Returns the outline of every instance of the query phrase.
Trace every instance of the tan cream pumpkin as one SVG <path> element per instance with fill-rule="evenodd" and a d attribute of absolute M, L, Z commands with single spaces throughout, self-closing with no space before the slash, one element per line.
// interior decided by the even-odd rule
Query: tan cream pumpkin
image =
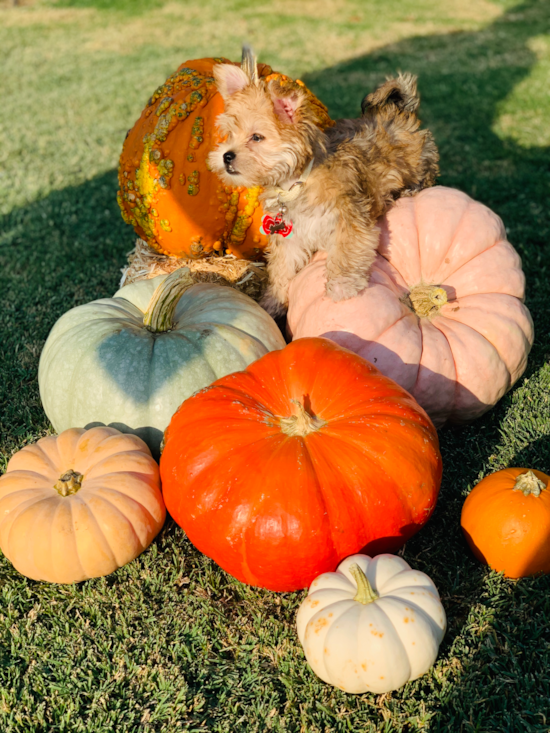
<path fill-rule="evenodd" d="M 379 254 L 371 272 L 369 286 L 355 298 L 335 303 L 324 295 L 326 254 L 320 252 L 292 281 L 289 294 L 288 326 L 293 337 L 326 336 L 374 363 L 378 369 L 410 392 L 438 426 L 448 421 L 463 422 L 476 418 L 492 407 L 511 387 L 524 371 L 534 335 L 531 317 L 523 302 L 525 281 L 518 254 L 506 239 L 506 233 L 500 217 L 459 190 L 435 186 L 413 197 L 400 199 L 380 222 L 381 234 Z"/>
<path fill-rule="evenodd" d="M 108 574 L 135 558 L 150 544 L 163 525 L 166 513 L 161 493 L 158 468 L 144 442 L 135 435 L 123 434 L 113 428 L 97 427 L 89 430 L 69 429 L 56 436 L 48 436 L 22 449 L 10 459 L 6 472 L 0 479 L 0 548 L 18 571 L 29 578 L 57 583 L 72 583 Z"/>

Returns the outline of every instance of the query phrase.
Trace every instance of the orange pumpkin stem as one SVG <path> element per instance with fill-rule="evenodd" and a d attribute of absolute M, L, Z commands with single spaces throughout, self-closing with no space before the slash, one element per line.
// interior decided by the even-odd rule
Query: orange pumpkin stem
<path fill-rule="evenodd" d="M 357 592 L 353 599 L 353 600 L 366 605 L 375 601 L 380 597 L 373 588 L 365 574 L 358 564 L 354 563 L 349 567 L 349 571 L 353 577 L 357 584 Z"/>
<path fill-rule="evenodd" d="M 149 331 L 156 333 L 166 332 L 172 329 L 174 313 L 178 302 L 186 290 L 194 284 L 189 268 L 181 268 L 172 272 L 157 288 L 153 294 L 142 322 Z"/>
<path fill-rule="evenodd" d="M 402 301 L 418 316 L 424 318 L 433 318 L 439 311 L 442 306 L 446 304 L 448 299 L 446 291 L 441 287 L 434 285 L 420 284 L 412 288 L 409 293 Z"/>
<path fill-rule="evenodd" d="M 61 475 L 59 479 L 54 486 L 54 490 L 55 488 L 61 496 L 66 496 L 74 494 L 80 490 L 83 479 L 83 474 L 76 472 L 72 469 L 68 469 L 70 470 Z"/>
<path fill-rule="evenodd" d="M 540 496 L 542 490 L 546 489 L 546 484 L 542 480 L 538 478 L 532 470 L 528 470 L 527 472 L 519 475 L 516 480 L 513 490 L 520 491 L 526 496 L 532 495 L 536 497 Z"/>
<path fill-rule="evenodd" d="M 312 433 L 317 431 L 325 425 L 326 421 L 308 412 L 303 404 L 299 400 L 293 399 L 291 401 L 297 405 L 298 409 L 298 413 L 287 417 L 279 417 L 279 424 L 282 432 L 291 437 L 304 437 Z"/>

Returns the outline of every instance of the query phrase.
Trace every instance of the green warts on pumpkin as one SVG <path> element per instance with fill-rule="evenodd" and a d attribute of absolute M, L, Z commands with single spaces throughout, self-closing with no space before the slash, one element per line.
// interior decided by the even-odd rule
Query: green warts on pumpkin
<path fill-rule="evenodd" d="M 447 303 L 448 299 L 445 289 L 436 285 L 429 285 L 422 283 L 410 289 L 412 290 L 400 300 L 411 309 L 418 317 L 430 319 L 437 315 L 442 307 Z"/>
<path fill-rule="evenodd" d="M 190 92 L 183 103 L 178 106 L 172 96 L 164 97 L 155 112 L 158 119 L 153 131 L 143 136 L 143 151 L 139 165 L 133 174 L 136 180 L 132 180 L 132 168 L 123 171 L 119 176 L 121 189 L 116 196 L 125 222 L 141 228 L 148 243 L 155 249 L 162 250 L 157 244 L 158 227 L 167 232 L 172 231 L 169 220 L 165 218 L 156 221 L 158 214 L 155 207 L 160 189 L 167 190 L 171 188 L 171 180 L 175 165 L 173 160 L 164 157 L 160 146 L 175 126 L 190 115 L 195 108 L 203 107 L 217 91 L 212 80 L 191 69 L 184 69 L 172 76 L 172 81 L 182 81 L 186 84 L 193 82 L 201 85 L 202 91 L 194 90 Z M 189 148 L 197 149 L 204 140 L 204 118 L 197 116 L 194 121 Z M 189 195 L 196 195 L 199 190 L 198 171 L 193 171 L 194 181 L 189 175 Z M 151 100 L 152 105 L 165 90 L 164 86 L 159 88 Z"/>
<path fill-rule="evenodd" d="M 356 562 L 349 567 L 349 572 L 353 577 L 357 585 L 357 592 L 353 599 L 353 600 L 361 603 L 365 605 L 369 604 L 377 600 L 380 597 L 372 587 L 367 577 Z"/>
<path fill-rule="evenodd" d="M 82 482 L 84 478 L 82 474 L 71 469 L 60 476 L 59 480 L 55 483 L 53 488 L 59 493 L 59 495 L 65 497 L 76 493 L 80 490 Z"/>
<path fill-rule="evenodd" d="M 143 319 L 144 326 L 150 331 L 154 333 L 161 333 L 171 330 L 173 326 L 173 320 L 174 314 L 177 304 L 184 293 L 187 290 L 194 284 L 189 268 L 181 268 L 171 273 L 156 289 L 152 296 Z"/>
<path fill-rule="evenodd" d="M 535 475 L 535 473 L 531 470 L 528 471 L 518 476 L 517 477 L 513 490 L 516 491 L 522 491 L 523 495 L 527 496 L 531 495 L 535 497 L 539 497 L 542 491 L 547 488 L 545 483 Z"/>

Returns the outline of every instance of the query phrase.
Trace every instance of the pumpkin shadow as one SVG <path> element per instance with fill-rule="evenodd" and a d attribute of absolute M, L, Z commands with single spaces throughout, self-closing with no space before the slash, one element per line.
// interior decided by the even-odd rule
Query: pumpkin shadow
<path fill-rule="evenodd" d="M 83 426 L 87 430 L 96 427 L 111 427 L 123 433 L 130 433 L 136 435 L 140 438 L 150 447 L 153 458 L 158 462 L 160 458 L 161 451 L 159 447 L 163 438 L 163 431 L 150 426 L 144 426 L 136 428 L 132 428 L 124 423 L 118 422 L 111 422 L 107 424 L 98 421 L 94 421 Z"/>
<path fill-rule="evenodd" d="M 378 342 L 366 340 L 348 331 L 330 331 L 321 333 L 321 337 L 328 338 L 341 346 L 350 350 L 372 363 L 385 375 L 392 379 L 409 392 L 413 390 L 417 382 L 420 370 L 419 363 L 407 363 L 395 352 Z M 469 390 L 459 383 L 422 366 L 424 380 L 430 384 L 431 392 L 441 396 L 448 396 L 449 400 L 459 401 L 462 406 L 468 405 L 468 410 L 481 416 L 493 406 L 484 403 L 480 400 Z M 441 417 L 433 412 L 430 416 L 437 428 L 442 425 Z M 456 422 L 450 419 L 449 424 Z M 457 424 L 464 424 L 463 420 Z"/>
<path fill-rule="evenodd" d="M 404 546 L 417 532 L 421 530 L 424 524 L 409 523 L 401 528 L 401 535 L 381 537 L 370 542 L 357 552 L 373 557 L 379 554 L 387 553 L 394 554 L 401 550 Z"/>

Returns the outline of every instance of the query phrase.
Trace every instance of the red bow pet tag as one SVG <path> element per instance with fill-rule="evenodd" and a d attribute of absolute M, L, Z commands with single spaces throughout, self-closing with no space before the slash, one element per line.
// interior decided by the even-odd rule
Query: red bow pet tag
<path fill-rule="evenodd" d="M 275 218 L 268 214 L 263 215 L 261 222 L 260 232 L 265 235 L 269 236 L 274 234 L 278 234 L 286 238 L 292 236 L 292 231 L 293 225 L 292 221 L 288 222 L 285 222 L 281 213 L 278 213 Z"/>

